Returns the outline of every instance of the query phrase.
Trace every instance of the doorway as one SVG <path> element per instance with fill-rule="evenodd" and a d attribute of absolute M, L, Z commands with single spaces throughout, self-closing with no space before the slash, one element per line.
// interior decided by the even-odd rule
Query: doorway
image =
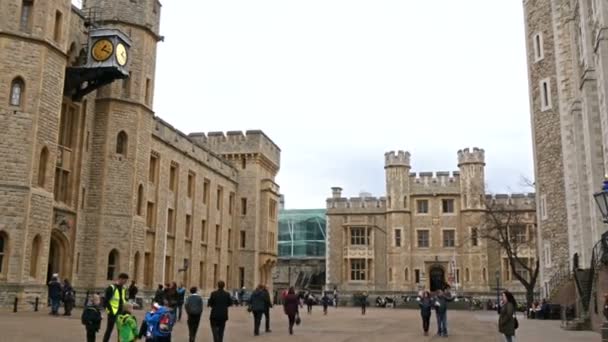
<path fill-rule="evenodd" d="M 445 273 L 444 269 L 440 266 L 433 266 L 430 270 L 430 288 L 431 292 L 444 289 L 445 285 Z"/>
<path fill-rule="evenodd" d="M 64 239 L 55 232 L 54 231 L 51 235 L 49 252 L 47 270 L 47 283 L 49 282 L 53 274 L 58 274 L 60 278 L 67 277 L 65 266 L 66 254 L 67 249 L 65 244 Z"/>

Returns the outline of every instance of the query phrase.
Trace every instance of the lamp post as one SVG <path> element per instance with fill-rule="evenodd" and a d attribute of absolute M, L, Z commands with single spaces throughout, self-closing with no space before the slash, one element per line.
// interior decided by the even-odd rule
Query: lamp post
<path fill-rule="evenodd" d="M 497 300 L 496 302 L 497 312 L 500 313 L 500 271 L 498 270 L 497 269 L 495 273 L 496 283 L 496 294 Z"/>
<path fill-rule="evenodd" d="M 603 183 L 601 191 L 596 193 L 593 195 L 602 216 L 602 221 L 608 225 L 608 175 Z M 600 242 L 602 246 L 603 253 L 608 253 L 608 230 L 602 234 Z M 608 341 L 608 317 L 605 317 L 601 332 L 602 332 L 602 341 Z M 601 258 L 605 260 L 602 254 Z"/>

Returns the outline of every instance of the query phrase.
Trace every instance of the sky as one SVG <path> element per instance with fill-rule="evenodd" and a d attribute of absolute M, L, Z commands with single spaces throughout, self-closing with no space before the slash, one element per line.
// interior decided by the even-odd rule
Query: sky
<path fill-rule="evenodd" d="M 158 46 L 154 107 L 156 114 L 184 132 L 198 132 L 261 129 L 281 148 L 281 166 L 276 180 L 286 198 L 286 208 L 323 208 L 333 186 L 342 186 L 344 196 L 356 196 L 363 190 L 377 196 L 385 195 L 384 152 L 392 150 L 407 150 L 412 154 L 412 172 L 457 170 L 457 150 L 467 147 L 480 147 L 486 150 L 486 180 L 488 193 L 509 193 L 531 190 L 521 185 L 521 176 L 533 178 L 533 169 L 523 11 L 521 1 L 453 0 L 418 1 L 404 0 L 215 0 L 211 1 L 165 0 L 161 12 L 161 34 L 166 38 Z"/>

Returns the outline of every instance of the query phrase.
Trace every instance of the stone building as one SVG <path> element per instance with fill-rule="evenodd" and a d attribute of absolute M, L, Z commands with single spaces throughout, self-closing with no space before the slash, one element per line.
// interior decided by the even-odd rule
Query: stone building
<path fill-rule="evenodd" d="M 534 194 L 487 195 L 485 191 L 485 156 L 483 150 L 475 148 L 458 151 L 458 171 L 411 173 L 410 153 L 402 151 L 385 153 L 386 196 L 378 198 L 372 197 L 343 198 L 341 194 L 342 188 L 333 188 L 333 196 L 327 200 L 327 229 L 328 241 L 326 269 L 328 288 L 338 287 L 341 292 L 362 291 L 412 293 L 424 288 L 433 291 L 444 287 L 447 283 L 460 294 L 495 298 L 496 272 L 499 272 L 500 286 L 521 294 L 524 290 L 520 283 L 514 278 L 507 257 L 494 243 L 482 238 L 480 230 L 484 222 L 488 202 L 509 204 L 515 208 L 520 225 L 511 227 L 511 234 L 515 234 L 523 240 L 530 239 L 532 247 L 520 252 L 519 257 L 532 264 L 537 257 L 533 234 L 535 221 Z"/>
<path fill-rule="evenodd" d="M 70 0 L 8 0 L 0 2 L 0 123 L 0 209 L 0 304 L 12 303 L 16 296 L 26 308 L 34 297 L 46 297 L 46 282 L 53 272 L 70 279 L 79 293 L 103 287 L 120 272 L 126 272 L 146 290 L 152 290 L 158 284 L 174 280 L 201 287 L 207 294 L 219 279 L 226 280 L 229 288 L 252 287 L 259 282 L 271 285 L 271 274 L 276 261 L 276 242 L 279 189 L 274 180 L 280 166 L 280 149 L 262 131 L 184 134 L 154 115 L 153 104 L 157 42 L 162 40 L 159 30 L 161 4 L 155 0 L 84 0 L 81 9 L 73 6 Z"/>
<path fill-rule="evenodd" d="M 595 327 L 599 326 L 600 319 L 596 310 L 588 310 L 608 288 L 605 266 L 596 262 L 601 251 L 597 244 L 606 229 L 592 196 L 596 192 L 600 190 L 606 171 L 608 135 L 608 43 L 605 29 L 608 25 L 608 3 L 596 0 L 523 0 L 524 7 L 529 84 L 538 210 L 538 236 L 541 264 L 541 282 L 544 295 L 561 304 L 577 303 L 580 315 L 592 318 Z"/>

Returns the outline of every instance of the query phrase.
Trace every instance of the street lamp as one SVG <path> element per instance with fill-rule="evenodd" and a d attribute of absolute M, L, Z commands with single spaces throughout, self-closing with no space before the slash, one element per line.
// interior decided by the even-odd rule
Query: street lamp
<path fill-rule="evenodd" d="M 496 302 L 497 312 L 500 313 L 500 271 L 498 270 L 497 269 L 495 273 L 496 283 L 496 292 L 497 300 Z"/>

